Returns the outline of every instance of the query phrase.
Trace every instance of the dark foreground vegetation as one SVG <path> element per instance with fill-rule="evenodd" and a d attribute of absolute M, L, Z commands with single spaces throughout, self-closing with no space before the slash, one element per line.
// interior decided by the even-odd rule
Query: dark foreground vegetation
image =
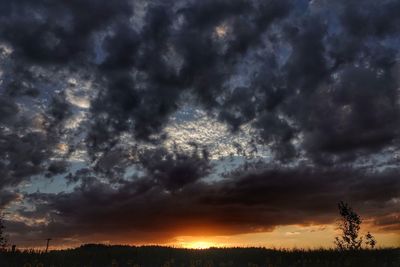
<path fill-rule="evenodd" d="M 160 247 L 147 247 L 111 246 L 95 245 L 85 245 L 80 248 L 60 251 L 52 251 L 48 253 L 31 251 L 4 252 L 0 254 L 0 267 L 7 267 L 89 267 L 171 267 L 176 266 L 181 267 L 185 266 L 192 267 L 226 267 L 230 266 L 245 267 L 273 267 L 319 266 L 326 267 L 330 266 L 385 267 L 400 267 L 400 249 L 357 250 L 351 251 L 325 250 L 314 250 L 310 251 L 298 250 L 274 250 L 259 248 L 214 248 L 203 250 L 195 250 Z"/>

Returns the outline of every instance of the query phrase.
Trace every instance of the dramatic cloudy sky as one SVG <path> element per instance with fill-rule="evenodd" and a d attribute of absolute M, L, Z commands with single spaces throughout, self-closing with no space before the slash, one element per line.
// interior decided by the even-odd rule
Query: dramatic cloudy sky
<path fill-rule="evenodd" d="M 102 242 L 136 244 L 167 244 L 199 247 L 211 245 L 331 246 L 335 234 L 336 206 L 340 200 L 348 202 L 364 219 L 363 231 L 372 230 L 381 246 L 399 245 L 400 222 L 400 1 L 396 0 L 178 0 L 174 1 L 154 0 L 0 0 L 0 206 L 4 211 L 10 242 L 22 247 L 42 246 L 45 238 L 53 238 L 54 247 L 76 246 L 84 242 Z"/>

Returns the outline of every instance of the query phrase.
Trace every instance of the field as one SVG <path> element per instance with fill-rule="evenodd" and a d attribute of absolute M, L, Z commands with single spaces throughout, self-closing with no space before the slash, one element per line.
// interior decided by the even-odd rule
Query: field
<path fill-rule="evenodd" d="M 45 253 L 38 251 L 30 251 L 4 252 L 0 254 L 0 267 L 113 267 L 207 267 L 297 267 L 314 266 L 331 267 L 335 266 L 378 267 L 400 267 L 400 249 L 363 250 L 342 252 L 335 250 L 313 250 L 309 251 L 299 250 L 273 250 L 261 248 L 212 248 L 203 250 L 183 249 L 153 246 L 141 247 L 117 246 L 85 245 L 79 248 Z"/>

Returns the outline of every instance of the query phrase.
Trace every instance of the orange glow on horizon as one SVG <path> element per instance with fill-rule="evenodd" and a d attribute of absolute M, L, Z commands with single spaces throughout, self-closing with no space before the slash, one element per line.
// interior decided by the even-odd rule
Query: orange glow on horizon
<path fill-rule="evenodd" d="M 207 249 L 211 247 L 215 247 L 218 245 L 211 243 L 213 242 L 203 241 L 197 241 L 193 242 L 183 245 L 183 248 L 196 249 Z"/>
<path fill-rule="evenodd" d="M 167 239 L 158 238 L 143 240 L 142 238 L 136 239 L 134 235 L 114 236 L 109 240 L 99 236 L 72 240 L 54 240 L 50 245 L 50 250 L 57 250 L 80 247 L 82 244 L 93 243 L 113 245 L 150 246 L 152 245 L 191 249 L 207 249 L 213 247 L 264 247 L 272 249 L 291 249 L 298 248 L 305 249 L 334 248 L 333 238 L 339 234 L 335 225 L 314 225 L 304 226 L 298 225 L 280 226 L 269 232 L 262 232 L 242 234 L 230 234 L 224 235 L 212 234 L 204 228 L 203 234 L 199 231 L 195 231 L 191 234 L 187 230 L 183 236 L 178 234 L 174 237 L 164 237 Z M 372 229 L 367 228 L 360 233 L 364 235 L 369 229 L 378 241 L 377 247 L 399 247 L 400 243 L 400 237 L 398 232 L 381 232 L 376 229 Z M 44 249 L 44 242 L 35 245 L 31 244 L 19 244 L 18 248 L 27 248 Z"/>

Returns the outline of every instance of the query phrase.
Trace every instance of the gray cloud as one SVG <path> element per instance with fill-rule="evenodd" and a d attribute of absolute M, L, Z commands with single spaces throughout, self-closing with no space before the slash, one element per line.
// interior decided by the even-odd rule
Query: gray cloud
<path fill-rule="evenodd" d="M 136 230 L 145 233 L 153 227 L 168 236 L 179 227 L 212 225 L 221 232 L 237 233 L 248 232 L 264 227 L 270 229 L 280 224 L 331 222 L 336 201 L 343 200 L 351 202 L 368 216 L 374 217 L 379 225 L 387 225 L 394 211 L 390 201 L 399 197 L 398 168 L 375 163 L 399 147 L 399 32 L 399 1 L 326 1 L 224 1 L 112 1 L 33 1 L 22 0 L 0 3 L 0 147 L 0 205 L 7 206 L 16 198 L 8 192 L 34 176 L 64 176 L 68 183 L 76 186 L 73 192 L 27 194 L 25 198 L 36 206 L 36 215 L 25 210 L 18 210 L 27 217 L 45 215 L 51 218 L 49 225 L 38 230 L 39 235 L 49 230 L 61 236 L 108 231 Z M 204 144 L 189 144 L 193 151 L 182 151 L 178 143 L 172 151 L 165 148 L 165 141 L 174 142 L 164 129 L 184 105 L 191 105 L 203 110 L 211 117 L 228 126 L 233 136 L 245 126 L 251 128 L 253 133 L 248 144 L 235 145 L 239 152 L 245 146 L 263 146 L 272 151 L 272 166 L 251 173 L 243 172 L 208 184 L 203 180 L 216 171 Z M 86 97 L 90 107 L 78 107 L 68 100 L 68 92 L 72 87 Z M 70 161 L 73 153 L 86 154 L 84 169 L 72 171 Z M 70 121 L 80 112 L 85 116 L 72 128 Z M 373 167 L 363 170 L 359 161 L 369 162 Z M 300 161 L 308 165 L 300 168 Z"/>

